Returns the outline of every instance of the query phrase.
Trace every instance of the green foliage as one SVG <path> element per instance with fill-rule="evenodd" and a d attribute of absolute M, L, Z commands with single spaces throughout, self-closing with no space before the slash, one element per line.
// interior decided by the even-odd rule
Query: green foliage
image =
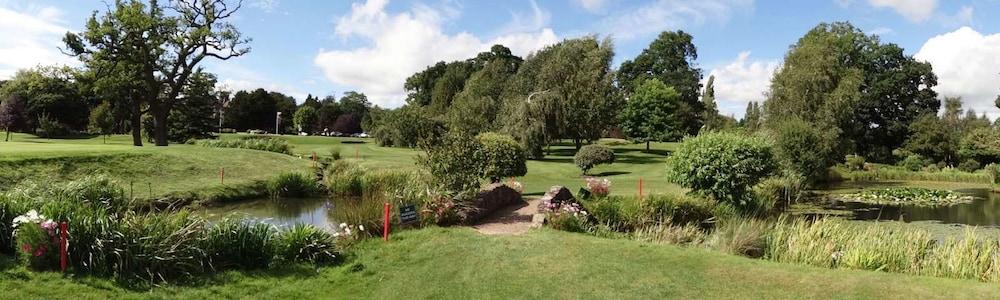
<path fill-rule="evenodd" d="M 908 205 L 931 206 L 953 205 L 970 202 L 973 198 L 959 193 L 944 190 L 940 190 L 912 187 L 899 187 L 892 188 L 868 190 L 856 193 L 839 196 L 838 197 L 847 201 L 855 201 L 883 205 Z"/>
<path fill-rule="evenodd" d="M 756 258 L 764 256 L 767 245 L 767 238 L 772 226 L 771 224 L 766 221 L 750 218 L 731 218 L 723 221 L 711 235 L 706 243 L 712 248 L 729 254 L 740 255 Z"/>
<path fill-rule="evenodd" d="M 891 150 L 901 147 L 909 135 L 908 126 L 919 117 L 937 112 L 940 104 L 932 88 L 938 83 L 929 63 L 919 61 L 907 54 L 896 44 L 882 43 L 877 36 L 866 34 L 849 23 L 822 23 L 808 32 L 791 47 L 781 67 L 774 75 L 765 108 L 768 120 L 777 121 L 795 117 L 813 122 L 820 128 L 837 128 L 841 130 L 838 142 L 839 153 L 854 152 L 874 161 L 891 161 Z"/>
<path fill-rule="evenodd" d="M 697 57 L 697 50 L 693 42 L 693 36 L 683 31 L 664 31 L 641 53 L 634 60 L 627 60 L 622 63 L 617 73 L 617 81 L 627 95 L 638 93 L 639 88 L 646 80 L 655 79 L 676 90 L 679 97 L 674 99 L 674 106 L 669 111 L 679 128 L 675 128 L 677 136 L 692 135 L 697 134 L 704 121 L 702 115 L 704 110 L 703 103 L 699 102 L 699 95 L 701 88 L 702 70 L 696 67 L 694 61 Z"/>
<path fill-rule="evenodd" d="M 41 114 L 37 119 L 37 127 L 36 133 L 39 137 L 48 138 L 64 137 L 70 134 L 69 129 L 63 124 L 59 122 L 55 119 L 51 117 L 47 114 Z"/>
<path fill-rule="evenodd" d="M 105 101 L 91 110 L 89 118 L 88 131 L 91 133 L 107 136 L 112 134 L 114 129 L 114 121 L 112 113 L 110 103 Z"/>
<path fill-rule="evenodd" d="M 673 88 L 668 86 L 656 79 L 646 79 L 637 83 L 633 93 L 619 113 L 620 127 L 630 139 L 640 142 L 661 141 L 672 141 L 681 138 L 687 131 L 683 116 L 677 115 L 681 95 L 676 92 Z"/>
<path fill-rule="evenodd" d="M 913 122 L 909 127 L 910 133 L 910 137 L 903 146 L 903 149 L 912 153 L 918 154 L 936 161 L 942 161 L 954 163 L 956 159 L 957 146 L 961 135 L 950 128 L 949 124 L 942 120 L 935 114 L 927 114 Z"/>
<path fill-rule="evenodd" d="M 926 181 L 960 182 L 981 183 L 990 183 L 991 179 L 989 175 L 984 173 L 972 173 L 960 171 L 954 168 L 946 167 L 942 168 L 938 165 L 939 170 L 932 172 L 927 170 L 919 171 L 911 171 L 902 167 L 882 165 L 873 165 L 870 169 L 862 171 L 849 171 L 841 169 L 832 169 L 831 176 L 836 179 L 856 181 L 874 181 L 897 180 Z"/>
<path fill-rule="evenodd" d="M 667 160 L 667 169 L 668 179 L 692 190 L 696 193 L 710 196 L 717 201 L 731 204 L 739 208 L 747 208 L 751 200 L 748 190 L 772 173 L 777 169 L 777 164 L 771 151 L 771 146 L 759 137 L 746 136 L 735 133 L 709 133 L 686 139 Z"/>
<path fill-rule="evenodd" d="M 847 155 L 845 158 L 845 166 L 848 170 L 853 171 L 861 171 L 865 170 L 865 165 L 866 161 L 863 156 L 855 155 Z"/>
<path fill-rule="evenodd" d="M 480 145 L 480 149 L 482 160 L 482 177 L 489 179 L 493 182 L 498 182 L 503 178 L 524 176 L 527 172 L 525 150 L 511 136 L 488 132 L 477 135 L 476 138 Z"/>
<path fill-rule="evenodd" d="M 311 106 L 304 106 L 296 110 L 294 117 L 294 122 L 297 128 L 301 132 L 311 133 L 315 132 L 315 127 L 319 119 L 319 114 L 317 110 Z"/>
<path fill-rule="evenodd" d="M 652 226 L 672 224 L 679 226 L 685 225 L 706 226 L 708 221 L 715 217 L 715 205 L 711 202 L 703 199 L 669 194 L 657 194 L 647 196 L 646 198 L 613 196 L 582 202 L 583 206 L 595 223 L 619 232 L 631 232 Z"/>
<path fill-rule="evenodd" d="M 484 159 L 480 143 L 472 136 L 462 133 L 450 133 L 441 139 L 436 145 L 424 145 L 425 153 L 417 157 L 417 163 L 431 174 L 436 185 L 446 190 L 456 193 L 476 191 L 480 188 L 480 181 Z"/>
<path fill-rule="evenodd" d="M 834 159 L 836 151 L 837 129 L 821 128 L 797 118 L 790 118 L 785 120 L 774 122 L 774 146 L 776 155 L 786 168 L 804 177 L 809 183 L 821 181 L 827 174 L 827 169 L 835 163 Z"/>
<path fill-rule="evenodd" d="M 172 142 L 183 143 L 193 139 L 203 139 L 215 137 L 213 133 L 218 129 L 217 106 L 220 92 L 216 90 L 217 77 L 213 74 L 201 72 L 196 72 L 189 77 L 189 82 L 184 87 L 183 96 L 178 98 L 168 116 L 168 126 L 167 139 Z"/>
<path fill-rule="evenodd" d="M 317 195 L 322 191 L 316 180 L 308 175 L 297 172 L 289 172 L 280 174 L 268 182 L 267 187 L 269 194 L 275 199 L 284 197 L 295 198 L 302 198 Z"/>
<path fill-rule="evenodd" d="M 381 146 L 408 147 L 416 147 L 423 143 L 439 137 L 444 133 L 443 125 L 439 122 L 430 118 L 427 114 L 427 109 L 413 106 L 405 106 L 392 110 L 386 110 L 371 114 L 373 128 L 371 134 Z"/>
<path fill-rule="evenodd" d="M 927 164 L 927 160 L 923 157 L 919 155 L 915 154 L 910 154 L 906 158 L 899 162 L 899 166 L 900 166 L 910 171 L 919 171 Z"/>
<path fill-rule="evenodd" d="M 242 269 L 256 269 L 269 267 L 275 255 L 276 247 L 275 237 L 277 232 L 273 226 L 266 224 L 228 218 L 218 222 L 205 233 L 204 244 L 204 250 L 209 257 L 212 269 L 216 270 L 237 268 Z"/>
<path fill-rule="evenodd" d="M 973 172 L 980 169 L 981 168 L 981 164 L 977 161 L 973 159 L 966 159 L 959 164 L 958 167 L 959 170 L 967 172 Z"/>
<path fill-rule="evenodd" d="M 962 138 L 959 145 L 959 153 L 961 157 L 969 159 L 974 159 L 982 163 L 996 163 L 1000 162 L 1000 130 L 989 128 L 980 128 L 971 131 Z"/>
<path fill-rule="evenodd" d="M 1000 184 L 1000 165 L 996 164 L 989 164 L 984 168 L 989 175 L 991 179 L 991 183 L 995 185 Z"/>
<path fill-rule="evenodd" d="M 280 233 L 277 243 L 277 253 L 278 257 L 285 261 L 292 262 L 307 262 L 321 264 L 332 263 L 337 262 L 340 258 L 340 254 L 334 237 L 329 233 L 313 226 L 304 224 L 298 224 Z"/>
<path fill-rule="evenodd" d="M 611 148 L 603 145 L 595 144 L 594 144 L 581 147 L 574 156 L 574 164 L 582 170 L 583 174 L 587 174 L 590 169 L 597 165 L 604 164 L 612 164 L 615 160 L 615 153 Z"/>
<path fill-rule="evenodd" d="M 754 202 L 752 204 L 751 215 L 766 216 L 774 212 L 787 207 L 792 204 L 798 202 L 802 194 L 807 190 L 808 186 L 805 178 L 799 175 L 786 174 L 782 176 L 776 176 L 767 178 L 752 188 Z"/>
<path fill-rule="evenodd" d="M 79 75 L 77 71 L 68 67 L 35 67 L 37 68 L 19 70 L 0 87 L 0 99 L 6 102 L 13 98 L 18 98 L 21 103 L 19 128 L 29 132 L 39 129 L 45 124 L 47 130 L 38 131 L 38 135 L 53 136 L 60 136 L 59 132 L 51 131 L 55 129 L 63 131 L 82 131 L 86 130 L 89 111 L 86 96 L 80 92 L 86 90 L 77 79 Z"/>
<path fill-rule="evenodd" d="M 195 144 L 206 147 L 235 148 L 248 149 L 266 151 L 292 155 L 291 147 L 285 139 L 266 136 L 249 135 L 251 136 L 242 136 L 236 139 L 196 140 Z"/>
<path fill-rule="evenodd" d="M 251 91 L 239 91 L 235 93 L 224 111 L 224 126 L 236 129 L 241 132 L 254 129 L 270 132 L 275 131 L 276 112 L 281 112 L 282 120 L 293 120 L 296 107 L 294 98 L 277 92 L 270 92 L 264 89 L 258 89 Z M 291 126 L 292 122 L 283 121 L 279 125 L 281 131 L 286 133 L 290 132 L 284 126 Z"/>

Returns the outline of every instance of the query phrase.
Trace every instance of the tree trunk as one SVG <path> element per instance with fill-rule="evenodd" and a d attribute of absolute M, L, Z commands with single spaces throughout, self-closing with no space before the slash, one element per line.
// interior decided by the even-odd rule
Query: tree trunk
<path fill-rule="evenodd" d="M 6 128 L 6 133 L 5 142 L 9 142 L 10 133 L 10 129 L 8 128 Z"/>
<path fill-rule="evenodd" d="M 167 123 L 168 113 L 168 109 L 166 109 L 162 103 L 155 103 L 155 105 L 150 105 L 150 112 L 152 113 L 154 121 L 154 141 L 156 146 L 168 146 L 167 134 L 168 128 Z"/>
<path fill-rule="evenodd" d="M 141 111 L 140 107 L 141 103 L 135 103 L 133 106 L 133 110 L 130 119 L 132 137 L 133 141 L 133 145 L 141 147 L 143 146 L 142 137 Z"/>
<path fill-rule="evenodd" d="M 646 151 L 649 152 L 650 148 L 650 141 L 647 141 L 646 144 Z"/>
<path fill-rule="evenodd" d="M 577 150 L 581 149 L 582 145 L 581 139 L 579 138 L 574 138 L 574 141 L 576 150 Z"/>

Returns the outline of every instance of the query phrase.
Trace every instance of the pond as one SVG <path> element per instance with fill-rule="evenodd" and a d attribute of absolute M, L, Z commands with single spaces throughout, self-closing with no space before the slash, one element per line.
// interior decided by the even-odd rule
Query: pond
<path fill-rule="evenodd" d="M 334 206 L 334 200 L 327 198 L 283 199 L 273 200 L 268 198 L 229 203 L 221 206 L 204 208 L 197 212 L 210 221 L 220 220 L 227 217 L 244 217 L 281 227 L 287 227 L 297 224 L 308 224 L 324 229 L 331 229 L 340 224 L 330 218 L 330 213 Z"/>
<path fill-rule="evenodd" d="M 1000 226 L 1000 194 L 994 193 L 988 188 L 961 184 L 957 186 L 944 187 L 940 186 L 922 186 L 930 188 L 946 189 L 975 197 L 972 202 L 947 206 L 938 206 L 934 207 L 910 205 L 897 206 L 881 205 L 847 201 L 841 201 L 834 199 L 825 199 L 820 204 L 825 210 L 831 210 L 833 214 L 840 214 L 856 220 L 885 220 L 909 222 L 930 221 L 946 224 L 961 224 L 993 227 Z M 825 194 L 853 193 L 864 189 L 884 188 L 894 186 L 900 186 L 900 183 L 847 183 L 833 186 L 818 192 Z"/>

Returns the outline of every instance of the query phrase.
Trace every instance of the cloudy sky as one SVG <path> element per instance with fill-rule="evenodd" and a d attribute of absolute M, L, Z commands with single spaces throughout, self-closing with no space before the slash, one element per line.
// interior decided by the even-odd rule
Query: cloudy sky
<path fill-rule="evenodd" d="M 989 13 L 1000 11 L 1000 0 L 810 0 L 673 0 L 629 1 L 593 0 L 521 0 L 499 1 L 450 0 L 405 1 L 395 0 L 333 1 L 246 0 L 234 23 L 248 36 L 253 38 L 251 54 L 235 60 L 205 64 L 209 71 L 219 74 L 222 86 L 235 90 L 261 87 L 290 94 L 302 101 L 306 94 L 326 95 L 355 90 L 366 93 L 374 103 L 388 108 L 402 105 L 405 93 L 402 88 L 405 77 L 436 62 L 468 58 L 500 42 L 522 56 L 561 39 L 593 34 L 612 37 L 616 47 L 615 65 L 638 54 L 660 31 L 681 29 L 692 33 L 699 53 L 698 64 L 708 74 L 716 75 L 716 92 L 723 112 L 741 117 L 748 101 L 761 100 L 774 69 L 779 66 L 788 47 L 819 22 L 848 21 L 887 42 L 897 43 L 919 59 L 930 62 L 939 78 L 939 94 L 964 97 L 966 105 L 997 118 L 1000 113 L 991 103 L 1000 91 L 1000 20 Z M 43 64 L 75 64 L 74 60 L 59 53 L 61 35 L 68 31 L 79 31 L 92 11 L 105 9 L 104 1 L 0 0 L 0 79 L 8 78 L 18 69 Z"/>

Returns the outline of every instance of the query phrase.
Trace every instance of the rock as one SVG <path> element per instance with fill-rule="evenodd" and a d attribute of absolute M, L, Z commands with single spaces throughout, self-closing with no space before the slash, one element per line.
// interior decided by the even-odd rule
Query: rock
<path fill-rule="evenodd" d="M 465 223 L 472 224 L 500 209 L 511 205 L 524 204 L 521 194 L 506 185 L 499 183 L 495 183 L 487 186 L 476 196 L 472 203 L 476 209 L 463 217 Z"/>
<path fill-rule="evenodd" d="M 532 217 L 530 228 L 540 228 L 544 225 L 545 221 L 545 216 L 547 215 L 543 214 L 539 213 L 540 214 L 534 214 Z"/>
<path fill-rule="evenodd" d="M 544 212 L 549 204 L 553 204 L 560 205 L 564 202 L 575 202 L 576 200 L 572 194 L 569 189 L 563 186 L 552 186 L 541 198 L 541 202 L 538 208 L 539 212 Z"/>

